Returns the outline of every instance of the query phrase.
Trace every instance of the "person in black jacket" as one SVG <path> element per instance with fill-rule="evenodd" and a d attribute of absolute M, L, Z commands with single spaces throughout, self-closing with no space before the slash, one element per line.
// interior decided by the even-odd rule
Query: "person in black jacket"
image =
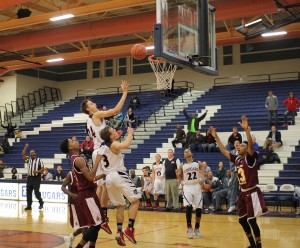
<path fill-rule="evenodd" d="M 234 142 L 237 140 L 239 140 L 240 143 L 242 143 L 242 137 L 240 133 L 238 133 L 238 131 L 237 127 L 233 127 L 233 131 L 231 135 L 229 136 L 228 140 L 228 144 L 226 146 L 226 150 L 230 152 L 232 150 L 236 147 L 234 147 Z"/>
<path fill-rule="evenodd" d="M 272 150 L 274 150 L 282 146 L 283 143 L 281 139 L 281 132 L 277 130 L 275 126 L 272 126 L 270 131 L 264 143 L 263 149 L 267 149 L 270 145 L 272 148 Z"/>
<path fill-rule="evenodd" d="M 187 113 L 185 108 L 183 108 L 183 113 L 188 121 L 188 132 L 186 137 L 186 141 L 185 148 L 189 148 L 191 138 L 195 136 L 197 131 L 199 130 L 199 125 L 200 121 L 204 119 L 206 117 L 208 110 L 206 110 L 204 114 L 199 117 L 196 117 L 196 115 L 194 112 L 190 117 Z"/>
<path fill-rule="evenodd" d="M 5 133 L 5 137 L 9 138 L 13 138 L 15 137 L 14 130 L 17 126 L 15 123 L 14 127 L 10 121 L 7 126 L 4 126 L 1 122 L 1 126 L 7 130 L 6 135 Z"/>

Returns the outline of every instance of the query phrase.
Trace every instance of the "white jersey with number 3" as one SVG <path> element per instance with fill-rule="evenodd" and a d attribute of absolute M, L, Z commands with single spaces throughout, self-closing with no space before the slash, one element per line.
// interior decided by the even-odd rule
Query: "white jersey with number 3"
<path fill-rule="evenodd" d="M 153 164 L 153 167 L 155 175 L 155 180 L 162 180 L 164 177 L 164 165 L 162 163 L 158 164 L 154 163 L 156 164 Z"/>
<path fill-rule="evenodd" d="M 98 150 L 98 154 L 102 155 L 101 166 L 101 168 L 105 175 L 111 172 L 126 172 L 126 168 L 124 165 L 124 159 L 122 153 L 116 154 L 111 151 L 109 147 L 109 145 L 103 144 L 102 144 Z"/>
<path fill-rule="evenodd" d="M 94 143 L 94 150 L 98 148 L 99 148 L 103 141 L 100 137 L 100 134 L 101 130 L 105 128 L 106 126 L 105 120 L 103 118 L 102 124 L 99 126 L 98 126 L 94 124 L 92 119 L 93 115 L 90 115 L 87 120 L 87 131 L 89 135 L 92 139 Z"/>
<path fill-rule="evenodd" d="M 183 183 L 184 185 L 193 184 L 199 183 L 199 166 L 197 162 L 194 162 L 190 163 L 186 163 L 182 166 L 183 174 Z"/>

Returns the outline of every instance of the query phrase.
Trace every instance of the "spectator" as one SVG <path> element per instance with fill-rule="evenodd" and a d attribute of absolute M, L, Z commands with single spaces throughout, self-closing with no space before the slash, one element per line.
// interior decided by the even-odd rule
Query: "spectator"
<path fill-rule="evenodd" d="M 183 148 L 184 146 L 185 148 L 186 136 L 185 131 L 182 129 L 180 124 L 178 122 L 177 126 L 175 139 L 172 142 L 173 149 L 174 148 L 176 148 L 176 144 L 179 143 L 181 143 Z"/>
<path fill-rule="evenodd" d="M 224 181 L 223 180 L 226 176 L 226 171 L 224 167 L 224 164 L 221 160 L 218 165 L 218 168 L 216 172 L 216 176 L 220 181 Z"/>
<path fill-rule="evenodd" d="M 205 211 L 209 211 L 207 210 L 209 209 L 213 210 L 214 208 L 212 204 L 212 200 L 217 191 L 221 190 L 222 189 L 222 185 L 219 179 L 218 178 L 213 176 L 213 172 L 211 171 L 209 171 L 207 175 L 207 179 L 204 182 L 204 184 L 209 184 L 211 185 L 211 189 L 203 192 L 203 197 L 205 209 Z"/>
<path fill-rule="evenodd" d="M 277 130 L 275 126 L 272 126 L 270 131 L 264 143 L 263 149 L 265 149 L 266 150 L 270 145 L 274 151 L 275 150 L 280 147 L 281 147 L 283 143 L 282 144 L 281 136 L 281 132 Z"/>
<path fill-rule="evenodd" d="M 12 174 L 12 179 L 15 179 L 13 180 L 18 179 L 17 174 L 16 176 L 17 172 L 17 169 L 16 168 L 12 168 L 11 172 Z"/>
<path fill-rule="evenodd" d="M 117 128 L 122 124 L 124 117 L 122 112 L 119 112 L 119 113 L 113 116 L 113 118 L 110 118 L 110 123 L 109 125 L 114 128 Z"/>
<path fill-rule="evenodd" d="M 216 192 L 214 196 L 214 203 L 215 211 L 221 211 L 221 207 L 222 199 L 230 198 L 231 193 L 233 184 L 232 177 L 232 172 L 229 170 L 226 171 L 226 176 L 222 181 L 222 189 Z"/>
<path fill-rule="evenodd" d="M 137 125 L 136 120 L 134 114 L 134 113 L 131 107 L 129 107 L 125 117 L 124 121 L 127 127 L 134 127 L 132 128 L 136 127 L 136 123 Z"/>
<path fill-rule="evenodd" d="M 297 106 L 299 109 L 300 103 L 300 101 L 296 98 L 294 93 L 292 92 L 290 92 L 288 98 L 284 100 L 283 105 L 287 109 L 284 114 L 285 118 L 285 122 L 283 126 L 288 126 L 287 116 L 290 115 L 292 116 L 292 125 L 295 125 L 295 117 L 297 110 Z"/>
<path fill-rule="evenodd" d="M 216 142 L 214 138 L 211 134 L 211 132 L 209 128 L 206 133 L 206 136 L 204 137 L 203 152 L 212 152 L 216 150 L 216 145 L 215 141 Z"/>
<path fill-rule="evenodd" d="M 81 153 L 85 155 L 87 159 L 88 160 L 92 158 L 92 154 L 94 150 L 94 143 L 89 136 L 86 136 L 86 137 L 85 141 L 82 142 L 81 147 Z"/>
<path fill-rule="evenodd" d="M 17 127 L 16 123 L 13 127 L 11 122 L 9 122 L 7 126 L 4 126 L 1 122 L 1 126 L 7 130 L 6 135 L 5 133 L 5 137 L 9 138 L 13 138 L 15 137 L 14 133 L 14 129 Z"/>
<path fill-rule="evenodd" d="M 198 132 L 199 128 L 199 124 L 201 120 L 202 120 L 206 117 L 207 113 L 208 110 L 206 110 L 204 114 L 199 117 L 196 117 L 196 115 L 194 112 L 190 117 L 187 113 L 185 108 L 183 108 L 183 113 L 186 118 L 188 121 L 188 131 L 186 139 L 186 143 L 185 148 L 189 148 L 191 138 L 195 136 L 197 130 Z"/>
<path fill-rule="evenodd" d="M 18 138 L 19 139 L 23 138 L 23 134 L 20 128 L 18 128 L 18 129 L 14 131 L 15 137 L 15 141 L 16 143 Z"/>
<path fill-rule="evenodd" d="M 130 107 L 134 110 L 138 107 L 140 106 L 140 100 L 136 94 L 131 97 L 129 107 Z"/>
<path fill-rule="evenodd" d="M 54 171 L 53 180 L 58 181 L 62 181 L 66 176 L 66 175 L 62 169 L 62 166 L 60 165 L 58 165 L 55 172 Z"/>
<path fill-rule="evenodd" d="M 278 106 L 278 100 L 276 96 L 272 94 L 274 93 L 270 90 L 268 94 L 269 94 L 265 102 L 265 106 L 268 111 L 268 121 L 270 128 L 272 125 L 272 117 L 274 117 L 276 127 L 277 126 L 278 126 L 277 112 Z"/>
<path fill-rule="evenodd" d="M 77 143 L 79 147 L 79 143 L 78 140 L 76 136 L 72 136 L 71 140 L 73 141 L 71 142 L 77 142 Z"/>
<path fill-rule="evenodd" d="M 262 164 L 268 163 L 272 164 L 275 163 L 281 163 L 281 161 L 277 153 L 275 153 L 272 147 L 273 146 L 269 146 L 266 151 L 261 152 L 261 158 L 259 158 L 257 163 L 259 168 Z"/>
<path fill-rule="evenodd" d="M 8 153 L 11 148 L 10 144 L 7 137 L 5 136 L 3 136 L 2 142 L 2 146 L 4 150 L 5 153 Z"/>
<path fill-rule="evenodd" d="M 176 170 L 179 169 L 180 163 L 179 159 L 178 159 L 174 157 L 174 153 L 172 149 L 168 149 L 168 158 L 164 160 L 163 164 L 165 168 L 165 195 L 167 203 L 166 205 L 167 211 L 170 211 L 172 207 L 175 211 L 179 209 L 179 202 L 178 187 L 178 183 L 176 174 Z"/>
<path fill-rule="evenodd" d="M 201 133 L 199 129 L 196 133 L 196 136 L 191 138 L 190 144 L 190 148 L 191 152 L 203 152 L 203 145 L 205 141 L 205 138 Z"/>
<path fill-rule="evenodd" d="M 136 187 L 136 188 L 140 188 L 142 187 L 141 182 L 141 180 L 139 176 L 136 176 L 135 171 L 134 169 L 130 169 L 130 173 L 131 179 L 134 184 Z"/>
<path fill-rule="evenodd" d="M 44 170 L 42 176 L 42 180 L 48 181 L 52 181 L 53 179 L 53 175 L 50 173 L 48 168 L 46 167 L 44 167 Z"/>
<path fill-rule="evenodd" d="M 235 140 L 239 140 L 240 143 L 242 143 L 242 137 L 240 133 L 238 133 L 238 131 L 237 127 L 233 127 L 233 131 L 231 135 L 229 136 L 228 140 L 228 144 L 226 146 L 226 150 L 230 151 L 234 149 L 235 148 L 234 145 Z"/>
<path fill-rule="evenodd" d="M 200 164 L 201 170 L 205 173 L 203 174 L 207 173 L 206 174 L 210 171 L 211 171 L 211 168 L 206 164 L 208 163 L 204 161 L 202 162 L 198 161 L 199 166 Z"/>

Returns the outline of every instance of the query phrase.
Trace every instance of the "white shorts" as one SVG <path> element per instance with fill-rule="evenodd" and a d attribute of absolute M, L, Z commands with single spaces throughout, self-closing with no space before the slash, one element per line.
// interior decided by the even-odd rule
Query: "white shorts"
<path fill-rule="evenodd" d="M 109 198 L 111 202 L 115 205 L 125 205 L 125 203 L 124 195 L 130 203 L 133 201 L 141 198 L 141 194 L 139 190 L 137 190 L 137 189 L 126 172 L 111 172 L 106 175 L 106 186 Z"/>
<path fill-rule="evenodd" d="M 165 180 L 163 179 L 155 179 L 154 182 L 154 194 L 163 195 L 165 194 Z"/>
<path fill-rule="evenodd" d="M 92 154 L 93 167 L 95 164 L 96 159 L 98 152 L 99 148 L 97 149 L 95 149 Z M 103 172 L 101 164 L 99 164 L 96 172 L 96 176 L 99 175 L 104 174 L 104 170 Z M 102 186 L 105 182 L 105 179 L 99 179 L 101 180 L 97 180 L 97 182 L 96 182 L 98 186 Z"/>
<path fill-rule="evenodd" d="M 194 184 L 188 185 L 183 185 L 183 202 L 184 206 L 187 206 L 192 205 L 193 207 L 193 209 L 201 208 L 202 210 L 203 204 L 203 198 L 200 184 L 198 183 Z"/>

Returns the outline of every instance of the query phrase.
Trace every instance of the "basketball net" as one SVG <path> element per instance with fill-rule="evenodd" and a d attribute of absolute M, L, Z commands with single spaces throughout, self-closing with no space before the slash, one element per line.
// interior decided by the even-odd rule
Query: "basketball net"
<path fill-rule="evenodd" d="M 169 64 L 166 63 L 166 61 L 157 59 L 154 59 L 154 55 L 152 55 L 148 57 L 148 60 L 151 66 L 151 67 L 155 74 L 157 81 L 156 83 L 157 87 L 158 90 L 167 89 L 171 89 L 172 87 L 172 83 L 173 77 L 177 68 L 177 65 Z"/>

